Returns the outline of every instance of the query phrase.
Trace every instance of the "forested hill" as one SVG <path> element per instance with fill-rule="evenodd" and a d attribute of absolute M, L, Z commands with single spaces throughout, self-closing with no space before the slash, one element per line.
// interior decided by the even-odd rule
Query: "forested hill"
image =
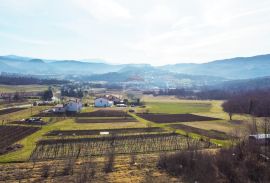
<path fill-rule="evenodd" d="M 0 75 L 0 84 L 9 85 L 30 85 L 35 84 L 44 85 L 61 84 L 67 83 L 69 82 L 64 80 L 50 79 L 41 79 L 33 77 L 27 76 L 23 76 L 15 75 L 17 76 L 7 75 Z"/>

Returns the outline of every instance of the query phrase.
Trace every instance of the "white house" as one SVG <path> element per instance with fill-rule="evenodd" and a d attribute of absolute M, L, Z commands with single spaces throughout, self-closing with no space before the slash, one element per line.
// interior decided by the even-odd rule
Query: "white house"
<path fill-rule="evenodd" d="M 97 107 L 111 107 L 113 105 L 113 101 L 108 100 L 107 98 L 99 97 L 100 98 L 96 98 L 94 102 L 96 108 Z"/>
<path fill-rule="evenodd" d="M 67 112 L 80 112 L 82 108 L 82 104 L 79 100 L 75 100 L 75 101 L 72 100 L 70 101 L 69 102 L 64 105 L 66 106 L 64 106 Z"/>
<path fill-rule="evenodd" d="M 66 112 L 66 109 L 65 109 L 63 104 L 58 104 L 53 108 L 53 112 L 58 113 L 62 113 Z"/>
<path fill-rule="evenodd" d="M 70 101 L 65 104 L 66 105 L 60 104 L 56 105 L 53 109 L 53 112 L 58 113 L 73 112 L 80 112 L 82 108 L 82 103 L 78 100 L 70 100 Z"/>

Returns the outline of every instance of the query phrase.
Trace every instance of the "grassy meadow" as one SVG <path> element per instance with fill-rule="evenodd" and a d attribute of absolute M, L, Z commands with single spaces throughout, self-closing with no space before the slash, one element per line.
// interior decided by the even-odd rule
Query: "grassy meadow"
<path fill-rule="evenodd" d="M 21 92 L 19 91 L 28 92 L 38 92 L 43 91 L 49 88 L 48 87 L 47 85 L 13 85 L 15 86 L 11 85 L 0 85 L 0 93 L 15 93 L 16 91 Z"/>

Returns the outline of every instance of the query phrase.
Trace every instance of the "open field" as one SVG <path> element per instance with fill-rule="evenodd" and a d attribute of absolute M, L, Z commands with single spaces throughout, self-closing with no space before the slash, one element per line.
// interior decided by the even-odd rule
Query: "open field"
<path fill-rule="evenodd" d="M 181 124 L 171 124 L 173 125 L 168 125 L 171 127 L 175 129 L 179 129 L 185 131 L 187 133 L 194 133 L 205 136 L 209 138 L 221 140 L 228 140 L 232 138 L 233 137 L 231 137 L 224 132 L 219 131 L 215 130 L 205 130 L 198 128 L 193 127 Z"/>
<path fill-rule="evenodd" d="M 39 130 L 41 128 L 33 127 L 15 126 L 9 126 L 3 125 L 5 126 L 0 126 L 0 154 L 6 153 L 7 152 L 9 147 L 14 143 Z"/>
<path fill-rule="evenodd" d="M 44 91 L 49 88 L 48 87 L 47 85 L 13 85 L 15 86 L 11 85 L 0 85 L 0 93 L 15 93 L 16 91 L 21 92 L 19 91 L 28 92 L 37 92 Z"/>
<path fill-rule="evenodd" d="M 186 125 L 187 126 L 198 128 L 205 130 L 215 130 L 227 133 L 228 134 L 235 133 L 239 133 L 240 136 L 240 132 L 245 130 L 246 127 L 247 129 L 248 122 L 243 121 L 241 124 L 238 124 L 232 123 L 229 121 L 223 120 L 225 121 L 218 121 L 220 122 L 214 121 L 207 121 L 202 123 L 200 122 L 183 122 L 182 124 Z"/>
<path fill-rule="evenodd" d="M 19 120 L 28 118 L 32 116 L 33 115 L 37 114 L 46 109 L 50 108 L 51 107 L 43 106 L 34 106 L 36 107 L 28 108 L 14 112 L 6 114 L 0 115 L 0 120 L 4 120 L 9 122 L 14 121 L 19 121 Z"/>
<path fill-rule="evenodd" d="M 120 117 L 124 118 L 126 117 L 130 117 L 130 115 L 126 112 L 122 110 L 116 109 L 99 109 L 94 111 L 88 112 L 89 111 L 84 111 L 80 113 L 74 113 L 64 114 L 58 113 L 60 114 L 50 113 L 40 113 L 34 116 L 39 117 L 55 117 L 59 116 L 76 117 Z"/>
<path fill-rule="evenodd" d="M 74 136 L 74 134 L 77 135 L 81 136 L 82 135 L 100 135 L 100 132 L 109 132 L 109 134 L 123 134 L 138 133 L 142 133 L 159 132 L 164 132 L 164 129 L 157 127 L 151 127 L 147 128 L 127 128 L 113 129 L 109 129 L 91 130 L 55 130 L 50 132 L 45 135 L 48 136 L 60 136 L 58 135 L 65 136 Z"/>
<path fill-rule="evenodd" d="M 141 113 L 136 115 L 149 121 L 150 121 L 158 123 L 166 123 L 183 122 L 201 121 L 207 121 L 218 120 L 220 119 L 208 117 L 195 115 L 191 114 L 167 114 L 149 113 Z"/>
<path fill-rule="evenodd" d="M 209 111 L 211 107 L 211 103 L 190 103 L 172 102 L 147 102 L 147 111 L 148 109 L 150 113 L 160 113 L 179 114 L 192 113 L 203 112 L 207 112 Z"/>

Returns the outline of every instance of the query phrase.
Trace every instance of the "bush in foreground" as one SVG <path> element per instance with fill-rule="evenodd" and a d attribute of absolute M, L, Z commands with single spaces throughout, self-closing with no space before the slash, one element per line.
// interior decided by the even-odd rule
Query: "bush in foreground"
<path fill-rule="evenodd" d="M 205 152 L 199 151 L 186 151 L 180 152 L 173 154 L 169 154 L 161 155 L 158 163 L 158 167 L 164 170 L 170 174 L 174 176 L 181 176 L 185 181 L 190 182 L 198 182 L 202 183 L 215 182 L 228 182 L 235 183 L 258 182 L 263 183 L 270 182 L 270 161 L 266 158 L 269 157 L 269 146 L 261 146 L 253 142 L 244 141 L 240 143 L 234 147 L 223 149 L 216 153 Z"/>

